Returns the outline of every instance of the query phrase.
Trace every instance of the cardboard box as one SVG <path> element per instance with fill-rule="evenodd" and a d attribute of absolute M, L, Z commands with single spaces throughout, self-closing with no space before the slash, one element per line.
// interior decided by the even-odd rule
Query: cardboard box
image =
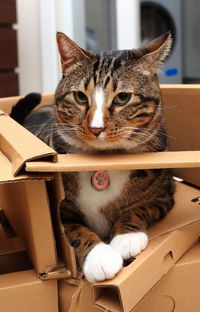
<path fill-rule="evenodd" d="M 16 312 L 22 312 L 33 311 L 42 312 L 46 311 L 53 312 L 58 312 L 57 283 L 55 280 L 43 282 L 38 278 L 26 253 L 24 245 L 21 239 L 17 237 L 4 211 L 0 209 L 0 293 L 1 311 Z"/>
<path fill-rule="evenodd" d="M 17 233 L 19 232 L 24 241 L 30 257 L 39 276 L 44 279 L 67 278 L 59 282 L 59 288 L 60 310 L 71 312 L 96 312 L 97 308 L 106 311 L 120 312 L 118 311 L 130 312 L 159 281 L 163 276 L 173 268 L 181 257 L 198 239 L 200 235 L 200 214 L 198 200 L 190 201 L 199 196 L 200 177 L 199 173 L 200 161 L 200 148 L 199 144 L 200 130 L 198 118 L 200 111 L 199 99 L 200 95 L 200 86 L 162 86 L 163 97 L 165 104 L 166 125 L 169 131 L 170 151 L 161 153 L 149 153 L 137 155 L 58 155 L 52 150 L 8 117 L 4 112 L 9 112 L 16 99 L 0 99 L 0 106 L 2 110 L 0 117 L 0 135 L 1 162 L 9 168 L 1 175 L 2 187 L 2 195 L 4 206 L 9 202 L 8 209 L 9 217 Z M 57 209 L 64 196 L 60 172 L 65 171 L 85 171 L 103 169 L 124 170 L 128 169 L 165 168 L 176 168 L 175 175 L 194 185 L 193 187 L 183 184 L 178 184 L 176 195 L 176 206 L 163 221 L 155 225 L 150 231 L 151 240 L 148 248 L 126 267 L 112 280 L 91 285 L 80 279 L 77 270 L 73 248 L 68 243 L 57 213 Z M 58 245 L 61 245 L 62 255 L 66 268 L 60 268 L 57 259 L 51 220 L 50 215 L 50 206 L 56 222 L 59 235 Z M 43 99 L 43 104 L 53 102 L 53 95 L 45 95 Z M 11 192 L 20 196 L 14 195 L 14 200 L 8 197 Z M 19 202 L 16 209 L 12 206 L 14 201 Z M 19 210 L 24 217 L 17 218 Z M 19 199 L 26 198 L 26 205 Z M 69 301 L 69 292 L 73 299 Z M 35 211 L 35 207 L 44 207 L 39 209 Z M 42 197 L 42 201 L 37 199 Z"/>
<path fill-rule="evenodd" d="M 179 311 L 184 312 L 190 311 L 195 312 L 199 312 L 200 302 L 199 290 L 200 288 L 200 243 L 198 243 L 187 252 L 176 264 L 169 273 L 162 278 L 158 283 L 143 299 L 131 312 L 155 312 L 160 311 L 161 307 L 163 312 Z"/>

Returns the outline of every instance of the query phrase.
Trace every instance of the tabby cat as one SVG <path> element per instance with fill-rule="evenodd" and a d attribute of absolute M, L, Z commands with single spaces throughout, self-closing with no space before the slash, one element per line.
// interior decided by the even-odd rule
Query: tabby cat
<path fill-rule="evenodd" d="M 55 104 L 45 106 L 31 113 L 25 118 L 24 126 L 45 142 L 51 146 L 59 153 L 134 153 L 164 151 L 167 143 L 165 130 L 163 126 L 163 111 L 160 90 L 157 77 L 157 68 L 169 54 L 172 40 L 171 35 L 167 33 L 157 38 L 144 47 L 136 50 L 110 51 L 96 52 L 83 50 L 63 33 L 57 33 L 57 41 L 61 59 L 63 75 L 55 94 Z M 148 243 L 147 228 L 155 222 L 163 218 L 173 206 L 173 200 L 174 186 L 170 170 L 145 170 L 107 171 L 102 170 L 97 172 L 82 172 L 64 173 L 63 178 L 66 196 L 60 208 L 61 217 L 68 238 L 75 251 L 78 267 L 83 273 L 88 281 L 93 282 L 112 278 L 121 270 L 124 260 L 135 256 L 145 249 Z M 16 112 L 18 106 L 26 106 L 25 116 L 30 105 L 30 110 L 39 103 L 41 97 L 31 94 L 20 101 L 11 114 L 13 118 L 18 119 Z"/>

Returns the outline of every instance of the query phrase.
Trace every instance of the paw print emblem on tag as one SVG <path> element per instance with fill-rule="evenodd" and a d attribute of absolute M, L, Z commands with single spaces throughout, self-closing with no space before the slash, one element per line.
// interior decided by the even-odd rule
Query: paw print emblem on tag
<path fill-rule="evenodd" d="M 100 170 L 96 172 L 92 175 L 91 180 L 91 184 L 94 189 L 99 191 L 103 191 L 104 190 L 109 186 L 110 180 L 109 176 L 107 172 L 103 170 Z"/>

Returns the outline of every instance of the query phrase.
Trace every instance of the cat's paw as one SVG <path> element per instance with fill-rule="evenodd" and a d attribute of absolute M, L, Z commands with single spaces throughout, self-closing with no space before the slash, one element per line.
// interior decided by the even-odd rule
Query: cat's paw
<path fill-rule="evenodd" d="M 128 259 L 135 256 L 140 253 L 143 249 L 145 249 L 148 243 L 148 237 L 146 233 L 142 232 L 133 232 L 135 233 L 120 234 L 115 236 L 110 243 L 110 246 L 118 252 L 124 260 Z"/>
<path fill-rule="evenodd" d="M 83 272 L 87 280 L 92 283 L 99 281 L 101 281 L 112 278 L 121 270 L 123 263 L 122 257 L 112 248 L 108 245 L 104 243 L 100 242 L 102 243 L 97 244 L 87 255 L 83 265 Z"/>

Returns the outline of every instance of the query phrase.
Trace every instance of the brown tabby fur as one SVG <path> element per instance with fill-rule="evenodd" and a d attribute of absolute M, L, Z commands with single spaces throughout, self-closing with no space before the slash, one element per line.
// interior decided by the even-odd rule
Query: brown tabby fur
<path fill-rule="evenodd" d="M 162 103 L 156 71 L 159 64 L 163 62 L 169 51 L 171 44 L 171 36 L 166 34 L 156 39 L 145 47 L 137 50 L 98 52 L 84 51 L 62 33 L 58 33 L 58 43 L 63 69 L 63 76 L 57 88 L 55 96 L 55 105 L 50 105 L 31 113 L 25 121 L 24 125 L 41 139 L 61 153 L 114 153 L 129 152 L 133 153 L 162 151 L 166 149 L 166 136 L 163 124 Z M 89 251 L 99 242 L 103 240 L 109 242 L 115 235 L 137 231 L 146 231 L 148 227 L 165 216 L 173 205 L 174 185 L 170 170 L 131 170 L 129 180 L 111 202 L 101 207 L 100 212 L 105 218 L 109 225 L 109 230 L 105 235 L 92 228 L 84 218 L 84 213 L 80 208 L 77 201 L 80 187 L 80 173 L 67 173 L 63 174 L 66 197 L 61 206 L 61 217 L 66 230 L 67 237 L 75 249 L 78 265 L 80 272 L 84 260 Z M 105 129 L 100 129 L 105 135 L 102 141 L 94 134 L 90 126 L 95 110 L 95 104 L 92 95 L 96 87 L 101 87 L 104 91 L 105 96 L 104 111 L 104 117 Z M 121 92 L 131 93 L 131 97 L 128 103 L 123 106 L 113 104 L 113 99 Z M 75 91 L 81 91 L 88 97 L 88 103 L 84 105 L 79 105 L 73 95 Z"/>

